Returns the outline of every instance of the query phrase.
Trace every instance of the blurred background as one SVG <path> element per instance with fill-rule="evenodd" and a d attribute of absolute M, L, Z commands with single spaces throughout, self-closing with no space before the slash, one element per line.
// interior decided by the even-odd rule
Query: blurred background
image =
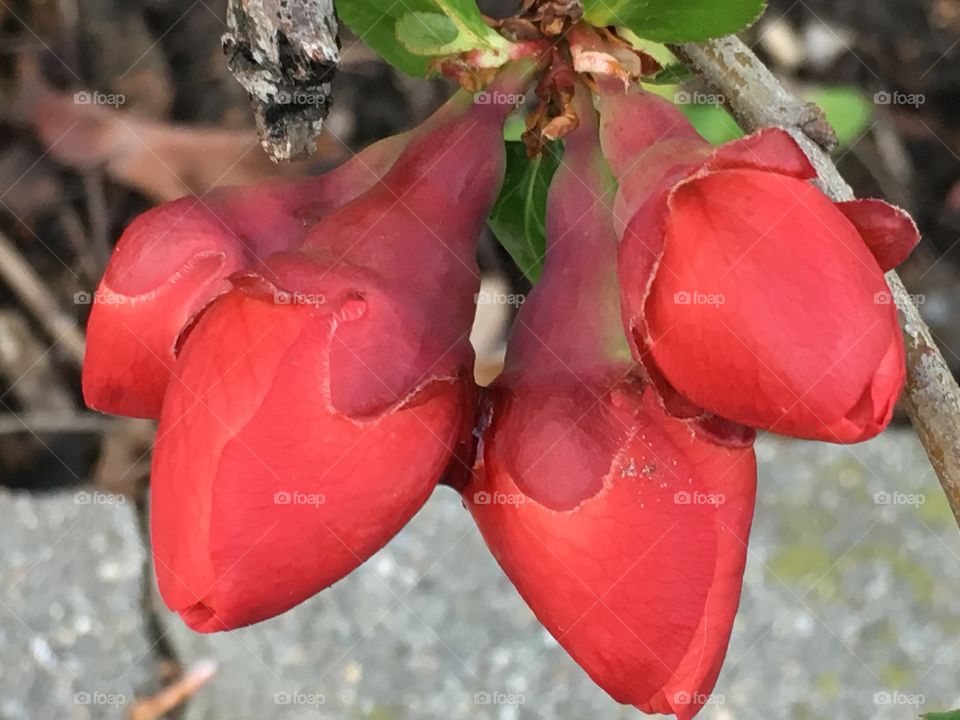
<path fill-rule="evenodd" d="M 154 591 L 146 525 L 152 423 L 96 416 L 84 411 L 78 383 L 90 298 L 124 225 L 151 205 L 220 185 L 323 172 L 373 140 L 413 127 L 453 91 L 446 81 L 411 79 L 392 71 L 348 31 L 343 33 L 343 67 L 334 84 L 335 102 L 313 161 L 274 166 L 259 147 L 247 97 L 227 71 L 219 40 L 224 30 L 224 0 L 0 0 L 0 534 L 0 720 L 63 718 L 356 718 L 638 718 L 599 691 L 538 624 L 496 566 L 453 492 L 441 489 L 397 540 L 342 583 L 283 617 L 224 636 L 194 636 L 163 608 Z M 704 718 L 906 718 L 960 706 L 960 536 L 922 451 L 902 417 L 884 436 L 860 446 L 840 447 L 760 438 L 760 498 L 741 611 L 728 660 Z M 835 160 L 859 196 L 882 196 L 914 213 L 925 238 L 901 273 L 956 374 L 960 360 L 960 0 L 771 0 L 767 14 L 744 38 L 788 84 L 824 107 L 842 139 Z M 665 90 L 708 137 L 721 142 L 739 131 L 706 89 L 691 81 Z M 487 306 L 475 334 L 484 378 L 495 374 L 511 310 Z M 480 254 L 486 283 L 507 293 L 526 293 L 525 281 L 493 239 L 484 238 Z M 518 3 L 492 0 L 478 4 L 490 15 L 509 16 Z"/>

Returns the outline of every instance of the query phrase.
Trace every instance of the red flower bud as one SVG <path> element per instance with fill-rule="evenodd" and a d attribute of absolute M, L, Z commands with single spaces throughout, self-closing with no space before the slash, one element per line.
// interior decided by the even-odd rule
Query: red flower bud
<path fill-rule="evenodd" d="M 227 278 L 277 251 L 298 247 L 317 218 L 370 188 L 390 166 L 404 146 L 403 136 L 377 143 L 341 167 L 322 176 L 296 181 L 278 181 L 252 187 L 217 189 L 202 197 L 186 197 L 155 207 L 136 218 L 121 237 L 97 291 L 87 327 L 88 341 L 82 376 L 86 405 L 100 411 L 136 417 L 159 418 L 163 396 L 176 356 L 177 340 L 183 330 L 212 299 L 231 288 Z"/>
<path fill-rule="evenodd" d="M 788 133 L 774 128 L 712 150 L 668 102 L 649 94 L 609 95 L 602 98 L 604 152 L 622 183 L 617 215 L 627 220 L 619 253 L 623 308 L 634 351 L 669 396 L 668 382 L 686 401 L 734 422 L 798 437 L 837 442 L 856 442 L 878 434 L 888 423 L 905 377 L 903 341 L 883 273 L 904 259 L 919 239 L 916 227 L 906 213 L 878 200 L 835 204 L 810 182 L 816 172 Z"/>
<path fill-rule="evenodd" d="M 411 143 L 378 185 L 325 216 L 310 229 L 300 250 L 276 253 L 228 281 L 232 289 L 214 300 L 185 335 L 163 402 L 152 474 L 152 535 L 160 590 L 166 602 L 194 629 L 208 633 L 260 621 L 292 607 L 347 574 L 385 544 L 420 509 L 470 428 L 473 411 L 472 352 L 468 339 L 479 281 L 474 247 L 500 185 L 503 171 L 502 119 L 508 108 L 478 107 L 441 124 Z"/>
<path fill-rule="evenodd" d="M 755 494 L 755 459 L 751 447 L 716 444 L 692 422 L 666 416 L 629 356 L 619 314 L 616 269 L 616 238 L 611 211 L 602 198 L 614 184 L 600 154 L 590 107 L 580 107 L 581 128 L 567 139 L 565 157 L 549 191 L 548 246 L 544 274 L 519 314 L 509 344 L 506 369 L 490 390 L 474 478 L 464 490 L 465 500 L 494 556 L 542 623 L 590 676 L 616 700 L 645 710 L 691 718 L 711 691 L 722 663 L 738 602 Z"/>

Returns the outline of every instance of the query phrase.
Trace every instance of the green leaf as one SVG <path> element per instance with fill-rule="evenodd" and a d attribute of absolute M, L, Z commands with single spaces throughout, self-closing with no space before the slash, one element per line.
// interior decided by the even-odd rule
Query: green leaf
<path fill-rule="evenodd" d="M 928 720 L 960 720 L 960 709 L 948 712 L 941 712 L 927 713 L 920 716 Z"/>
<path fill-rule="evenodd" d="M 691 70 L 685 65 L 681 63 L 672 63 L 662 68 L 662 70 L 653 77 L 643 81 L 647 84 L 654 85 L 676 85 L 685 83 L 692 78 L 693 74 Z"/>
<path fill-rule="evenodd" d="M 470 39 L 472 48 L 504 49 L 510 44 L 494 30 L 488 26 L 479 10 L 476 0 L 434 0 L 437 5 L 458 27 L 462 36 Z"/>
<path fill-rule="evenodd" d="M 740 138 L 745 134 L 733 118 L 723 107 L 713 104 L 684 104 L 679 106 L 681 110 L 700 135 L 713 144 L 718 145 Z"/>
<path fill-rule="evenodd" d="M 498 51 L 508 48 L 511 44 L 486 24 L 474 0 L 404 0 L 392 4 L 381 0 L 338 0 L 337 6 L 339 17 L 359 37 L 391 64 L 409 74 L 425 76 L 431 58 L 478 49 Z"/>
<path fill-rule="evenodd" d="M 596 26 L 624 25 L 640 37 L 656 41 L 673 43 L 701 41 L 740 31 L 752 24 L 765 10 L 765 0 L 644 0 L 583 0 L 586 21 Z"/>
<path fill-rule="evenodd" d="M 455 23 L 448 16 L 438 13 L 426 13 L 419 12 L 403 15 L 396 24 L 396 34 L 403 46 L 412 53 L 421 56 L 434 56 L 458 53 L 470 49 L 469 45 L 464 46 L 464 41 L 460 39 L 460 33 Z"/>
<path fill-rule="evenodd" d="M 378 2 L 378 0 L 340 0 L 337 4 L 338 16 L 361 40 L 367 44 L 390 64 L 408 74 L 421 77 L 426 75 L 429 62 L 429 58 L 418 56 L 406 49 L 397 38 L 396 27 L 399 18 L 408 13 L 415 12 L 436 12 L 437 8 L 433 0 L 405 0 L 394 4 Z"/>
<path fill-rule="evenodd" d="M 864 94 L 854 87 L 838 86 L 836 87 L 825 87 L 812 90 L 806 94 L 808 99 L 820 106 L 836 133 L 841 148 L 847 147 L 856 141 L 870 128 L 873 112 L 873 106 Z"/>
<path fill-rule="evenodd" d="M 524 274 L 535 283 L 541 275 L 546 244 L 546 217 L 547 197 L 550 183 L 560 163 L 561 151 L 557 144 L 552 145 L 540 156 L 532 160 L 528 158 L 523 144 L 519 142 L 507 142 L 507 167 L 504 185 L 490 217 L 489 224 L 494 234 Z"/>

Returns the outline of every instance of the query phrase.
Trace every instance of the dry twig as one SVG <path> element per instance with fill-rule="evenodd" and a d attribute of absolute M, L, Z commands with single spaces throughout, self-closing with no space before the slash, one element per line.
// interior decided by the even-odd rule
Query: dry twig
<path fill-rule="evenodd" d="M 30 313 L 34 315 L 52 337 L 64 348 L 69 359 L 79 367 L 83 360 L 85 344 L 84 334 L 74 319 L 62 310 L 59 302 L 36 272 L 7 237 L 0 232 L 0 276 L 10 287 Z"/>
<path fill-rule="evenodd" d="M 314 155 L 317 140 L 330 107 L 332 77 L 340 61 L 337 22 L 332 0 L 229 0 L 227 11 L 228 32 L 222 37 L 229 68 L 250 96 L 263 148 L 277 162 Z"/>

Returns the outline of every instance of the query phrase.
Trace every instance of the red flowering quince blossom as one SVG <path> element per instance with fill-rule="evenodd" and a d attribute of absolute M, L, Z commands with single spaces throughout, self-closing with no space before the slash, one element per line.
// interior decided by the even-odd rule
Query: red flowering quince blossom
<path fill-rule="evenodd" d="M 277 181 L 253 187 L 218 188 L 202 197 L 189 196 L 158 206 L 138 216 L 122 235 L 96 293 L 87 328 L 88 346 L 84 362 L 83 389 L 86 405 L 97 410 L 134 417 L 158 418 L 177 352 L 176 343 L 183 330 L 212 299 L 230 289 L 229 277 L 275 252 L 300 246 L 313 223 L 324 213 L 348 202 L 371 187 L 390 166 L 404 148 L 404 138 L 399 136 L 378 142 L 335 170 L 315 178 Z"/>
<path fill-rule="evenodd" d="M 442 478 L 458 489 L 493 555 L 544 626 L 597 683 L 618 702 L 688 720 L 704 705 L 718 678 L 739 601 L 756 490 L 755 428 L 813 439 L 852 443 L 876 434 L 887 424 L 904 381 L 903 343 L 883 273 L 903 260 L 918 240 L 916 226 L 904 212 L 875 199 L 833 204 L 812 182 L 815 170 L 789 133 L 773 128 L 714 149 L 669 102 L 642 92 L 613 92 L 598 79 L 599 112 L 558 51 L 545 60 L 530 134 L 572 130 L 548 195 L 546 269 L 515 321 L 502 374 L 487 390 L 474 386 L 469 339 L 479 282 L 475 245 L 505 177 L 503 124 L 513 106 L 459 94 L 414 132 L 378 143 L 347 164 L 319 178 L 226 189 L 160 206 L 136 219 L 119 242 L 91 310 L 82 390 L 90 407 L 159 421 L 151 479 L 151 530 L 158 586 L 166 603 L 198 632 L 229 630 L 276 616 L 344 577 L 387 543 L 416 513 Z M 499 74 L 490 97 L 522 96 L 532 63 L 515 63 Z M 554 103 L 563 115 L 537 129 Z"/>
<path fill-rule="evenodd" d="M 349 166 L 289 196 L 273 185 L 236 191 L 211 209 L 187 212 L 188 224 L 177 225 L 177 209 L 161 208 L 146 215 L 113 260 L 123 269 L 109 271 L 105 280 L 144 290 L 141 302 L 129 304 L 125 316 L 110 306 L 97 318 L 85 380 L 88 398 L 102 398 L 111 409 L 151 414 L 158 392 L 163 399 L 152 470 L 151 521 L 156 571 L 162 597 L 196 631 L 217 631 L 249 624 L 283 612 L 349 573 L 388 541 L 421 507 L 473 426 L 473 353 L 468 341 L 479 280 L 474 246 L 501 184 L 504 167 L 502 124 L 511 107 L 473 104 L 471 96 L 461 92 L 394 161 L 378 182 L 378 171 Z M 325 201 L 318 188 L 371 175 L 357 188 L 344 188 L 342 201 Z M 108 369 L 109 339 L 129 329 L 114 360 L 133 370 Z M 243 207 L 246 213 L 228 233 L 215 215 Z M 139 329 L 156 317 L 165 321 L 154 336 Z M 151 244 L 172 248 L 169 258 Z M 157 363 L 143 359 L 161 349 Z"/>
<path fill-rule="evenodd" d="M 580 104 L 580 129 L 567 139 L 563 162 L 550 187 L 545 271 L 519 314 L 510 339 L 505 370 L 487 392 L 483 430 L 473 479 L 463 490 L 464 499 L 494 556 L 545 627 L 600 686 L 616 700 L 651 713 L 673 713 L 686 720 L 706 701 L 719 673 L 739 599 L 755 495 L 756 465 L 751 443 L 740 441 L 740 433 L 721 445 L 695 421 L 668 417 L 629 352 L 619 313 L 615 234 L 612 212 L 602 197 L 615 184 L 600 152 L 592 106 Z"/>
<path fill-rule="evenodd" d="M 668 398 L 675 391 L 672 411 L 685 404 L 688 414 L 702 410 L 744 425 L 808 439 L 853 443 L 876 435 L 888 424 L 905 378 L 904 348 L 896 312 L 883 273 L 901 262 L 920 239 L 915 225 L 905 212 L 875 199 L 833 203 L 811 182 L 816 172 L 791 135 L 771 128 L 713 150 L 670 102 L 647 93 L 603 93 L 601 106 L 603 150 L 621 184 L 616 216 L 623 220 L 620 265 L 623 313 L 635 356 L 643 361 Z"/>

